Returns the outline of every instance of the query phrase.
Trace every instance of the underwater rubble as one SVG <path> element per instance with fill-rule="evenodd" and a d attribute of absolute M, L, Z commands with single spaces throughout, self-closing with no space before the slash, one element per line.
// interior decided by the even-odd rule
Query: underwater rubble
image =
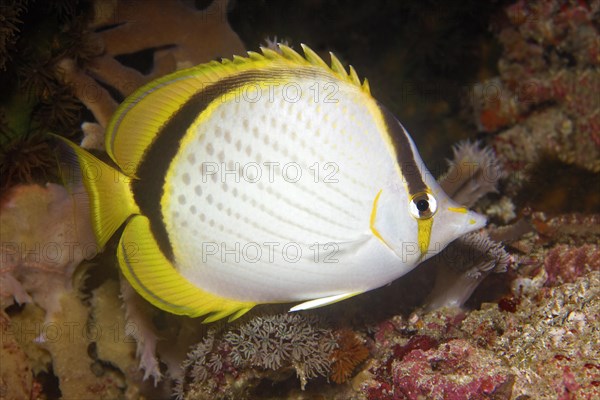
<path fill-rule="evenodd" d="M 600 310 L 599 298 L 600 274 L 597 270 L 580 276 L 572 282 L 542 289 L 528 295 L 522 295 L 517 284 L 511 296 L 497 303 L 484 303 L 479 310 L 468 312 L 444 309 L 423 314 L 415 313 L 406 318 L 398 316 L 383 322 L 376 329 L 372 345 L 374 355 L 354 379 L 360 396 L 354 398 L 379 399 L 485 399 L 492 398 L 503 399 L 528 398 L 593 399 L 600 395 L 600 365 L 597 357 L 600 351 L 600 338 L 595 322 Z"/>
<path fill-rule="evenodd" d="M 456 242 L 446 252 L 421 267 L 441 271 L 437 278 L 412 274 L 405 286 L 396 284 L 325 309 L 291 314 L 279 306 L 265 307 L 234 322 L 203 325 L 199 321 L 165 314 L 146 303 L 118 274 L 115 260 L 96 249 L 82 191 L 54 183 L 32 184 L 49 166 L 48 151 L 46 139 L 20 137 L 13 153 L 23 157 L 21 148 L 36 148 L 25 158 L 13 158 L 14 165 L 29 162 L 29 169 L 8 170 L 11 176 L 0 197 L 2 248 L 0 276 L 0 399 L 280 399 L 324 398 L 329 399 L 600 399 L 600 332 L 596 326 L 600 313 L 600 214 L 527 210 L 514 199 L 529 182 L 528 168 L 547 156 L 596 174 L 600 171 L 600 37 L 598 31 L 599 1 L 576 2 L 552 1 L 515 1 L 493 25 L 503 49 L 497 78 L 476 85 L 475 123 L 491 148 L 465 142 L 456 146 L 448 174 L 440 178 L 442 187 L 462 202 L 488 215 L 493 223 L 483 232 Z M 243 52 L 244 45 L 226 21 L 227 1 L 216 0 L 208 10 L 190 11 L 189 2 L 174 1 L 169 8 L 160 0 L 147 1 L 145 8 L 134 7 L 136 2 L 97 0 L 86 17 L 78 15 L 72 31 L 86 33 L 64 50 L 45 57 L 43 82 L 28 82 L 38 99 L 28 103 L 29 116 L 16 118 L 5 113 L 23 103 L 21 98 L 11 98 L 11 106 L 0 108 L 0 121 L 8 121 L 10 140 L 20 134 L 22 119 L 46 121 L 66 136 L 75 136 L 73 124 L 81 124 L 83 107 L 89 110 L 82 127 L 82 147 L 102 151 L 104 130 L 119 101 L 145 82 L 169 72 L 221 56 Z M 9 68 L 14 54 L 3 49 L 18 48 L 20 20 L 27 14 L 28 1 L 14 1 L 6 22 L 13 27 L 0 36 L 0 69 Z M 148 65 L 128 65 L 127 54 L 148 55 Z M 19 71 L 38 67 L 27 61 Z M 480 252 L 461 252 L 462 245 Z M 34 124 L 40 132 L 49 126 Z"/>

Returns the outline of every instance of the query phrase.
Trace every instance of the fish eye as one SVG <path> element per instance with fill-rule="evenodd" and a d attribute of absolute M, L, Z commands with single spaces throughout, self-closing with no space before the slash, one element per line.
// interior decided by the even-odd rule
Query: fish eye
<path fill-rule="evenodd" d="M 410 212 L 415 218 L 420 219 L 426 219 L 432 217 L 435 213 L 437 209 L 437 202 L 434 196 L 428 193 L 422 192 L 424 193 L 419 193 L 413 196 L 410 202 L 409 207 Z"/>

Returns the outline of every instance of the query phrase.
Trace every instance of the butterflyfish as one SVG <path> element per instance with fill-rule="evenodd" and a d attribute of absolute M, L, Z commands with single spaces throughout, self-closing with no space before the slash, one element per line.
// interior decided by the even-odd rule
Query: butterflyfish
<path fill-rule="evenodd" d="M 455 203 L 442 190 L 424 164 L 410 136 L 398 120 L 371 95 L 367 79 L 361 82 L 353 66 L 346 69 L 332 53 L 329 66 L 309 47 L 302 45 L 304 56 L 283 44 L 274 49 L 267 49 L 182 70 L 160 78 L 138 89 L 119 106 L 106 129 L 106 150 L 115 165 L 111 166 L 70 142 L 77 156 L 90 201 L 92 225 L 101 248 L 118 232 L 117 259 L 124 276 L 140 295 L 157 307 L 171 313 L 193 317 L 206 316 L 205 322 L 239 317 L 259 303 L 299 303 L 291 311 L 327 305 L 388 284 L 403 275 L 459 237 L 485 225 L 484 217 Z"/>

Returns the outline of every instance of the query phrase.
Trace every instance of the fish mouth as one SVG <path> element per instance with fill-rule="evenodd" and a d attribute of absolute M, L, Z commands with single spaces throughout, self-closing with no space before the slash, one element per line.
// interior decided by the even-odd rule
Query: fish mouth
<path fill-rule="evenodd" d="M 480 229 L 486 226 L 487 222 L 487 218 L 483 215 L 470 210 L 467 213 L 467 217 L 462 227 L 462 231 L 465 233 L 469 233 Z"/>
<path fill-rule="evenodd" d="M 473 211 L 467 209 L 463 207 L 453 207 L 451 214 L 446 214 L 447 218 L 444 222 L 435 221 L 432 230 L 431 244 L 426 258 L 440 251 L 451 242 L 467 234 L 478 230 L 482 228 L 486 225 L 487 221 L 486 217 Z M 435 249 L 432 253 L 432 248 Z"/>
<path fill-rule="evenodd" d="M 465 207 L 450 203 L 443 206 L 450 213 L 446 213 L 446 220 L 444 226 L 438 226 L 437 229 L 441 229 L 454 236 L 459 237 L 463 235 L 480 229 L 486 226 L 487 222 L 487 217 L 474 211 L 470 210 Z"/>
<path fill-rule="evenodd" d="M 457 238 L 469 233 L 476 231 L 486 226 L 487 222 L 487 218 L 485 216 L 470 210 L 466 210 L 459 220 L 455 222 L 453 235 Z"/>

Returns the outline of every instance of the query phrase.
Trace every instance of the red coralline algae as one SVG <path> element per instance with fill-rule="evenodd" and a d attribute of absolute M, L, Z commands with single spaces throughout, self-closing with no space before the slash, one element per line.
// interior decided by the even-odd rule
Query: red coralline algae
<path fill-rule="evenodd" d="M 577 247 L 562 244 L 555 246 L 549 250 L 545 258 L 544 267 L 548 276 L 546 282 L 546 286 L 554 286 L 559 283 L 567 283 L 574 282 L 578 277 L 582 276 L 591 271 L 600 271 L 600 249 L 598 245 L 588 244 Z"/>
<path fill-rule="evenodd" d="M 396 329 L 385 329 L 389 324 L 380 325 L 387 335 L 378 336 L 376 332 L 375 356 L 368 368 L 370 378 L 362 386 L 363 393 L 368 400 L 397 399 L 445 399 L 488 398 L 493 394 L 503 398 L 499 393 L 510 389 L 512 378 L 510 372 L 501 359 L 482 347 L 475 341 L 460 337 L 462 334 L 459 328 L 465 316 L 461 311 L 450 312 L 446 310 L 426 314 L 427 318 L 422 319 L 415 315 L 408 319 L 400 321 L 397 317 L 393 325 Z"/>
<path fill-rule="evenodd" d="M 393 336 L 396 330 L 395 326 L 393 322 L 389 320 L 385 320 L 377 326 L 374 336 L 376 342 L 382 344 L 387 344 L 388 340 L 388 337 Z"/>
<path fill-rule="evenodd" d="M 556 286 L 544 287 L 547 275 L 542 261 L 542 267 L 535 269 L 543 278 L 536 291 L 520 293 L 514 292 L 499 304 L 489 303 L 483 304 L 480 309 L 466 313 L 450 309 L 415 313 L 408 318 L 397 317 L 378 324 L 380 330 L 373 333 L 372 359 L 366 362 L 363 371 L 357 374 L 352 386 L 360 393 L 353 398 L 375 400 L 447 399 L 513 399 L 517 398 L 544 399 L 600 399 L 600 365 L 597 360 L 600 349 L 600 333 L 594 324 L 600 314 L 600 275 L 596 269 L 571 269 L 567 275 L 555 275 Z M 563 250 L 569 255 L 569 249 L 589 255 L 588 251 L 596 246 L 569 247 L 560 245 L 547 251 L 542 249 L 542 256 Z M 579 255 L 571 260 L 573 268 L 581 260 Z"/>
<path fill-rule="evenodd" d="M 484 350 L 474 347 L 470 342 L 460 339 L 449 341 L 438 348 L 426 351 L 416 350 L 410 353 L 400 362 L 395 362 L 393 367 L 394 399 L 400 399 L 415 400 L 424 398 L 431 399 L 457 400 L 468 399 L 488 399 L 495 393 L 504 390 L 504 385 L 511 385 L 512 379 L 499 362 L 490 357 Z"/>
<path fill-rule="evenodd" d="M 512 296 L 508 296 L 510 297 L 505 297 L 499 300 L 498 302 L 498 306 L 500 310 L 509 312 L 513 313 L 517 311 L 517 307 L 520 303 L 519 299 Z"/>
<path fill-rule="evenodd" d="M 438 341 L 431 337 L 423 335 L 416 335 L 411 338 L 408 343 L 402 346 L 401 345 L 397 345 L 393 347 L 393 351 L 395 358 L 399 361 L 403 360 L 405 356 L 415 350 L 419 350 L 426 351 L 438 347 Z"/>
<path fill-rule="evenodd" d="M 600 379 L 600 364 L 588 363 L 582 365 L 581 360 L 575 359 L 575 357 L 569 357 L 562 355 L 557 355 L 549 359 L 539 363 L 538 371 L 541 375 L 546 377 L 548 383 L 556 393 L 556 398 L 560 400 L 583 399 L 587 399 L 591 400 L 600 398 L 600 388 L 597 383 Z"/>

